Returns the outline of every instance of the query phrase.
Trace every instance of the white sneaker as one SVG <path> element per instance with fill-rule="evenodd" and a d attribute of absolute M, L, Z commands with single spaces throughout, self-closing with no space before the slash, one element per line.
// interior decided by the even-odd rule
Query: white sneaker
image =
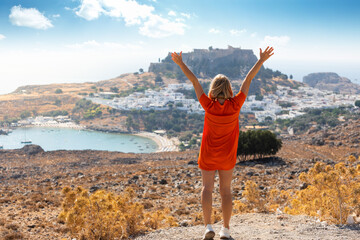
<path fill-rule="evenodd" d="M 207 224 L 204 235 L 203 239 L 206 240 L 210 240 L 214 238 L 215 234 L 215 233 L 211 225 L 212 224 Z"/>
<path fill-rule="evenodd" d="M 220 239 L 231 239 L 230 232 L 230 230 L 229 229 L 224 227 L 223 225 L 219 233 L 220 237 Z"/>

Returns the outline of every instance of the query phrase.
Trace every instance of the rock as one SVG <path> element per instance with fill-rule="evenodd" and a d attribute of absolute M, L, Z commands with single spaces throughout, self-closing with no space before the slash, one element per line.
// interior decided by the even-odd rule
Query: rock
<path fill-rule="evenodd" d="M 255 175 L 254 174 L 254 172 L 250 171 L 251 172 L 247 172 L 246 175 L 251 176 Z"/>
<path fill-rule="evenodd" d="M 102 188 L 98 185 L 94 185 L 90 187 L 89 191 L 90 193 L 94 192 L 99 189 Z"/>
<path fill-rule="evenodd" d="M 190 221 L 188 220 L 184 220 L 182 221 L 178 224 L 182 227 L 186 227 L 190 225 Z"/>
<path fill-rule="evenodd" d="M 324 140 L 322 139 L 324 138 L 317 137 L 313 137 L 311 140 L 310 144 L 312 145 L 321 146 L 325 144 Z"/>
<path fill-rule="evenodd" d="M 336 143 L 335 142 L 335 146 L 342 146 L 343 145 L 341 141 L 340 141 Z"/>
<path fill-rule="evenodd" d="M 193 161 L 190 161 L 186 164 L 191 165 L 197 165 L 197 162 Z"/>
<path fill-rule="evenodd" d="M 161 179 L 159 183 L 163 185 L 168 184 L 167 180 L 163 179 Z"/>
<path fill-rule="evenodd" d="M 43 153 L 44 151 L 42 147 L 41 149 L 41 146 L 33 144 L 28 144 L 30 145 L 26 145 L 20 149 L 23 152 L 28 155 L 35 155 L 39 153 Z"/>
<path fill-rule="evenodd" d="M 9 134 L 5 131 L 1 129 L 0 130 L 0 135 L 7 135 Z"/>
<path fill-rule="evenodd" d="M 308 184 L 306 183 L 302 183 L 300 186 L 300 190 L 306 189 L 308 186 Z"/>

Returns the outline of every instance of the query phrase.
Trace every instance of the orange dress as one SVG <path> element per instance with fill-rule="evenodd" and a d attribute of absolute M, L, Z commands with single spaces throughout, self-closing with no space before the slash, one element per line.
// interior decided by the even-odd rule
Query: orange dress
<path fill-rule="evenodd" d="M 200 97 L 199 101 L 205 111 L 204 124 L 202 139 L 198 161 L 199 168 L 203 170 L 228 170 L 233 169 L 236 163 L 239 132 L 239 123 L 238 119 L 241 108 L 247 96 L 243 92 L 239 91 L 237 95 L 232 98 L 225 100 L 224 104 L 222 105 L 217 101 L 210 99 L 204 92 Z"/>

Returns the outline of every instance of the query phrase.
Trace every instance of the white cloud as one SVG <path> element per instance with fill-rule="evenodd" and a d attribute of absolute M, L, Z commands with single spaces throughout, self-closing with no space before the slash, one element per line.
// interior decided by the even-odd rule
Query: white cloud
<path fill-rule="evenodd" d="M 0 34 L 0 40 L 2 40 L 6 38 L 7 37 L 2 34 Z"/>
<path fill-rule="evenodd" d="M 236 36 L 237 36 L 243 33 L 247 32 L 247 30 L 245 29 L 238 30 L 234 29 L 231 29 L 230 32 L 231 35 Z"/>
<path fill-rule="evenodd" d="M 254 38 L 255 37 L 257 36 L 257 33 L 255 32 L 250 35 L 250 36 Z"/>
<path fill-rule="evenodd" d="M 90 40 L 82 43 L 77 43 L 69 45 L 66 45 L 67 48 L 76 49 L 100 49 L 106 51 L 104 50 L 118 49 L 137 50 L 142 48 L 141 43 L 139 45 L 133 44 L 125 44 L 117 42 L 106 42 L 100 43 L 94 40 Z"/>
<path fill-rule="evenodd" d="M 60 14 L 53 14 L 52 17 L 55 18 L 59 18 L 60 16 Z"/>
<path fill-rule="evenodd" d="M 191 15 L 186 13 L 180 13 L 180 15 L 186 18 L 190 19 L 191 17 Z"/>
<path fill-rule="evenodd" d="M 218 29 L 212 28 L 209 30 L 209 33 L 216 34 L 220 33 L 220 31 Z"/>
<path fill-rule="evenodd" d="M 169 21 L 169 20 L 157 15 L 152 15 L 143 25 L 139 30 L 140 34 L 150 37 L 155 38 L 160 38 L 165 37 L 176 34 L 178 35 L 182 35 L 184 34 L 186 25 L 184 23 L 177 21 Z"/>
<path fill-rule="evenodd" d="M 84 43 L 79 43 L 68 45 L 67 46 L 67 47 L 72 48 L 79 49 L 81 48 L 96 47 L 101 45 L 96 41 L 94 40 L 89 40 L 91 41 L 82 42 Z"/>
<path fill-rule="evenodd" d="M 80 5 L 75 12 L 78 16 L 90 21 L 98 18 L 102 15 L 108 16 L 124 20 L 127 26 L 135 25 L 139 25 L 139 33 L 148 37 L 157 38 L 173 35 L 180 35 L 184 34 L 186 25 L 182 21 L 181 19 L 170 20 L 154 13 L 154 7 L 150 5 L 141 4 L 134 0 L 82 0 Z M 170 16 L 176 16 L 175 11 L 171 11 L 167 14 Z"/>
<path fill-rule="evenodd" d="M 87 20 L 92 20 L 96 19 L 100 16 L 103 11 L 103 9 L 99 1 L 95 0 L 82 0 L 82 5 L 81 3 L 80 8 L 77 12 L 76 10 L 76 15 L 77 15 Z"/>
<path fill-rule="evenodd" d="M 280 46 L 284 46 L 290 41 L 290 37 L 288 36 L 265 36 L 264 40 L 262 41 L 262 45 Z"/>
<path fill-rule="evenodd" d="M 11 12 L 9 16 L 9 19 L 12 24 L 17 26 L 21 26 L 33 28 L 38 29 L 42 29 L 44 30 L 53 27 L 51 21 L 47 18 L 35 8 L 23 8 L 19 5 L 20 6 L 14 6 L 11 8 Z"/>
<path fill-rule="evenodd" d="M 177 15 L 176 12 L 175 12 L 171 10 L 171 11 L 168 12 L 168 15 L 171 16 L 176 16 Z"/>

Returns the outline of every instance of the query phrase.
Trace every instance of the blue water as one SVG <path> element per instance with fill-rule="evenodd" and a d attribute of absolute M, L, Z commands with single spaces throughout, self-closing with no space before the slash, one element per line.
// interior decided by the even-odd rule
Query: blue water
<path fill-rule="evenodd" d="M 158 146 L 153 140 L 146 138 L 127 134 L 109 133 L 86 130 L 81 130 L 66 128 L 27 127 L 29 128 L 17 128 L 7 135 L 0 135 L 0 146 L 3 145 L 4 149 L 13 149 L 22 148 L 25 144 L 20 143 L 25 140 L 31 140 L 33 144 L 40 145 L 45 151 L 58 150 L 83 150 L 87 149 L 96 150 L 102 150 L 139 153 L 146 153 L 155 152 Z"/>

